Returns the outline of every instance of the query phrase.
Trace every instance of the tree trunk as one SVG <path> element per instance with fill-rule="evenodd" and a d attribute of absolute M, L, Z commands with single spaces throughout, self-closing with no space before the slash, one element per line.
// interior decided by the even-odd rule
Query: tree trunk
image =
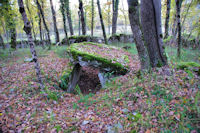
<path fill-rule="evenodd" d="M 152 67 L 157 67 L 162 66 L 167 64 L 167 59 L 164 52 L 162 41 L 162 37 L 161 22 L 161 1 L 159 0 L 151 0 L 147 1 L 145 0 L 141 0 L 141 21 L 144 37 L 144 39 L 146 43 L 150 60 L 150 63 Z"/>
<path fill-rule="evenodd" d="M 4 50 L 5 48 L 4 41 L 2 35 L 0 33 L 0 46 L 1 44 Z"/>
<path fill-rule="evenodd" d="M 49 30 L 47 25 L 46 22 L 44 15 L 43 9 L 42 8 L 38 0 L 36 0 L 36 2 L 38 9 L 40 12 L 43 22 L 45 28 L 47 32 L 48 39 L 49 45 L 49 51 L 51 48 L 51 43 Z"/>
<path fill-rule="evenodd" d="M 71 12 L 69 4 L 69 0 L 65 0 L 64 3 L 65 1 L 66 12 L 69 26 L 71 36 L 74 35 L 73 27 L 72 22 L 71 16 Z"/>
<path fill-rule="evenodd" d="M 146 47 L 145 46 L 145 41 L 144 43 L 142 32 L 140 28 L 139 11 L 139 5 L 138 0 L 127 0 L 129 9 L 128 8 L 129 14 L 129 18 L 131 26 L 131 27 L 133 34 L 134 40 L 136 44 L 136 46 L 138 53 L 141 64 L 141 69 L 148 69 L 150 65 L 149 60 L 148 52 Z"/>
<path fill-rule="evenodd" d="M 82 0 L 79 0 L 79 8 L 81 16 L 81 20 L 82 30 L 82 34 L 85 35 L 86 35 L 86 26 L 85 19 L 84 15 L 83 4 Z"/>
<path fill-rule="evenodd" d="M 33 60 L 35 65 L 36 74 L 38 79 L 39 85 L 40 83 L 40 88 L 42 88 L 43 90 L 44 86 L 45 85 L 43 85 L 41 76 L 40 67 L 39 65 L 37 56 L 36 51 L 34 46 L 34 42 L 32 36 L 31 30 L 31 26 L 26 14 L 25 8 L 24 7 L 23 0 L 18 0 L 19 10 L 20 14 L 21 13 L 24 23 L 24 31 L 26 32 L 28 39 L 28 40 L 30 47 L 32 55 Z"/>
<path fill-rule="evenodd" d="M 39 21 L 38 22 L 40 35 L 40 41 L 42 41 L 43 40 L 42 35 L 42 30 L 41 17 L 40 13 L 38 11 Z"/>
<path fill-rule="evenodd" d="M 93 34 L 94 24 L 94 0 L 92 0 L 92 13 L 91 26 L 91 35 L 93 38 Z"/>
<path fill-rule="evenodd" d="M 118 10 L 119 0 L 113 0 L 113 11 L 112 24 L 112 35 L 116 34 L 117 26 Z"/>
<path fill-rule="evenodd" d="M 168 38 L 169 34 L 169 31 L 168 33 L 169 29 L 169 23 L 170 13 L 171 5 L 170 7 L 171 3 L 171 0 L 167 0 L 167 9 L 166 13 L 165 26 L 165 36 L 164 37 L 165 39 Z"/>
<path fill-rule="evenodd" d="M 188 7 L 185 15 L 183 20 L 181 24 L 182 24 L 182 28 L 184 24 L 187 16 L 188 14 L 188 12 L 193 2 L 193 0 L 191 0 L 191 1 Z"/>
<path fill-rule="evenodd" d="M 79 30 L 79 37 L 81 34 L 81 16 L 80 11 L 78 11 L 79 23 L 79 28 L 78 26 Z"/>
<path fill-rule="evenodd" d="M 177 52 L 177 57 L 180 58 L 181 56 L 181 27 L 180 16 L 180 12 L 181 4 L 180 0 L 176 0 L 176 8 L 177 16 L 176 14 L 177 24 L 177 28 L 178 34 L 177 43 L 178 47 Z"/>
<path fill-rule="evenodd" d="M 111 31 L 110 25 L 111 21 L 110 23 L 110 10 L 111 12 L 110 8 L 111 10 L 111 4 L 109 4 L 108 9 L 109 11 L 107 12 L 108 14 L 108 34 L 110 35 L 111 34 L 110 29 Z M 109 0 L 107 0 L 107 3 L 111 1 Z"/>
<path fill-rule="evenodd" d="M 106 34 L 105 28 L 102 15 L 101 10 L 100 4 L 99 0 L 97 0 L 97 4 L 99 13 L 100 21 L 101 21 L 101 25 L 103 33 L 105 44 L 108 44 Z"/>
<path fill-rule="evenodd" d="M 63 19 L 63 22 L 64 30 L 67 42 L 67 45 L 69 45 L 69 40 L 66 26 L 66 20 L 65 13 L 64 4 L 64 0 L 60 0 L 61 6 L 61 11 Z"/>
<path fill-rule="evenodd" d="M 17 46 L 16 39 L 17 36 L 16 31 L 16 27 L 12 27 L 10 30 L 11 36 L 11 48 L 16 49 L 16 44 Z"/>
<path fill-rule="evenodd" d="M 125 33 L 127 33 L 127 19 L 125 10 L 124 6 L 124 2 L 122 1 L 123 14 L 125 23 Z M 138 10 L 139 10 L 139 9 L 138 8 Z M 138 15 L 139 15 L 139 14 L 138 13 Z M 138 19 L 139 19 L 139 18 L 138 17 Z"/>
<path fill-rule="evenodd" d="M 50 0 L 50 2 L 52 14 L 54 26 L 55 37 L 56 39 L 56 43 L 59 43 L 60 41 L 59 34 L 57 26 L 56 18 L 56 14 L 53 6 L 52 0 Z"/>
<path fill-rule="evenodd" d="M 32 26 L 33 27 L 32 30 L 34 37 L 35 42 L 36 40 L 36 34 L 34 29 L 34 25 L 32 16 L 29 6 L 28 0 L 25 1 L 25 2 L 28 12 L 30 16 L 31 27 Z"/>

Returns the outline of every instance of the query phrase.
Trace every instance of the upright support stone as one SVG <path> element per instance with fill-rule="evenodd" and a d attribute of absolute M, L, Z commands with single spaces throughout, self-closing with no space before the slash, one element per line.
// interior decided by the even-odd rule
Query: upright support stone
<path fill-rule="evenodd" d="M 67 92 L 69 93 L 73 93 L 76 86 L 80 78 L 82 68 L 80 64 L 79 63 L 75 64 L 75 65 L 73 69 L 69 80 L 69 84 Z"/>

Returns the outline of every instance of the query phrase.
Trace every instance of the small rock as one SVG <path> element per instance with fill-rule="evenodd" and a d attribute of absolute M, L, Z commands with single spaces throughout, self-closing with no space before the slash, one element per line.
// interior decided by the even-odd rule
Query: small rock
<path fill-rule="evenodd" d="M 82 123 L 82 125 L 85 125 L 89 123 L 89 121 L 84 120 Z"/>
<path fill-rule="evenodd" d="M 122 109 L 123 114 L 124 113 L 128 113 L 129 111 L 129 110 L 125 108 L 126 109 Z"/>
<path fill-rule="evenodd" d="M 33 62 L 33 58 L 26 58 L 25 57 L 24 62 Z"/>

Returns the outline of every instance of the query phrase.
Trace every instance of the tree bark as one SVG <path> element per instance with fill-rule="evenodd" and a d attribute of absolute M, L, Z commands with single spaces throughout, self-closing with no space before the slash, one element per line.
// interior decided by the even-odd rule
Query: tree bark
<path fill-rule="evenodd" d="M 177 29 L 178 33 L 177 44 L 178 45 L 177 52 L 177 57 L 180 58 L 181 56 L 181 27 L 180 16 L 180 12 L 181 4 L 180 0 L 179 0 L 174 1 L 176 2 L 176 8 L 177 16 L 176 14 L 177 24 Z"/>
<path fill-rule="evenodd" d="M 161 1 L 159 0 L 151 0 L 147 1 L 145 0 L 141 0 L 141 20 L 142 28 L 144 36 L 144 39 L 147 45 L 148 52 L 150 60 L 150 63 L 152 67 L 159 67 L 167 64 L 167 59 L 165 55 L 164 50 L 162 39 L 161 20 Z"/>
<path fill-rule="evenodd" d="M 16 49 L 16 44 L 17 46 L 16 39 L 17 36 L 16 31 L 16 27 L 14 26 L 10 29 L 11 37 L 11 48 Z"/>
<path fill-rule="evenodd" d="M 169 23 L 170 13 L 171 5 L 170 7 L 171 3 L 171 0 L 167 0 L 167 9 L 166 13 L 165 26 L 165 36 L 164 37 L 165 39 L 168 38 L 169 34 Z"/>
<path fill-rule="evenodd" d="M 71 36 L 74 35 L 73 27 L 72 22 L 71 16 L 71 12 L 69 4 L 69 0 L 65 0 L 64 2 L 65 4 L 67 17 L 70 31 Z"/>
<path fill-rule="evenodd" d="M 108 44 L 106 34 L 105 28 L 102 15 L 101 10 L 100 4 L 99 0 L 97 0 L 97 4 L 99 13 L 100 21 L 101 21 L 101 25 L 103 33 L 105 44 Z"/>
<path fill-rule="evenodd" d="M 85 19 L 84 15 L 83 4 L 82 0 L 79 0 L 79 8 L 81 16 L 81 20 L 82 30 L 82 34 L 85 35 L 86 35 L 86 26 Z"/>
<path fill-rule="evenodd" d="M 106 12 L 108 13 L 108 34 L 110 35 L 111 34 L 110 29 L 111 31 L 110 25 L 111 21 L 110 23 L 110 14 L 111 4 L 109 4 L 108 9 L 110 11 Z M 111 1 L 109 0 L 107 0 L 107 3 Z"/>
<path fill-rule="evenodd" d="M 38 0 L 36 0 L 36 4 L 38 8 L 39 12 L 40 10 L 41 17 L 43 21 L 44 26 L 47 32 L 47 34 L 49 45 L 49 51 L 51 48 L 51 42 L 49 30 L 47 25 L 46 22 L 44 15 L 43 9 L 42 8 Z"/>
<path fill-rule="evenodd" d="M 56 14 L 54 9 L 52 0 L 50 0 L 50 2 L 52 14 L 54 26 L 55 37 L 56 39 L 56 43 L 59 43 L 60 41 L 59 34 L 57 26 L 56 18 Z"/>
<path fill-rule="evenodd" d="M 80 11 L 78 11 L 79 23 L 79 37 L 81 34 L 81 16 Z"/>
<path fill-rule="evenodd" d="M 39 21 L 38 22 L 40 35 L 40 41 L 42 41 L 43 40 L 42 35 L 42 30 L 41 17 L 40 13 L 38 11 Z"/>
<path fill-rule="evenodd" d="M 112 24 L 112 35 L 116 34 L 117 26 L 118 10 L 119 0 L 113 0 L 113 11 Z"/>
<path fill-rule="evenodd" d="M 93 34 L 94 24 L 94 0 L 92 0 L 92 13 L 91 26 L 91 35 L 93 38 Z"/>
<path fill-rule="evenodd" d="M 145 46 L 145 41 L 144 43 L 142 32 L 140 27 L 139 12 L 139 5 L 138 0 L 127 0 L 128 4 L 129 18 L 131 26 L 131 27 L 133 34 L 134 40 L 136 44 L 136 46 L 138 53 L 141 64 L 141 69 L 148 69 L 150 65 L 148 53 L 147 48 Z"/>
<path fill-rule="evenodd" d="M 66 26 L 66 20 L 65 13 L 64 4 L 64 0 L 60 0 L 61 6 L 61 11 L 63 19 L 63 22 L 64 30 L 67 42 L 67 45 L 69 45 L 69 40 Z"/>
<path fill-rule="evenodd" d="M 5 48 L 4 41 L 2 35 L 0 33 L 0 46 L 1 44 L 4 50 Z"/>
<path fill-rule="evenodd" d="M 32 30 L 34 37 L 35 42 L 36 40 L 36 34 L 34 29 L 34 25 L 32 15 L 30 10 L 28 1 L 26 0 L 25 2 L 28 12 L 30 16 L 30 21 L 33 28 L 32 29 Z"/>
<path fill-rule="evenodd" d="M 44 88 L 44 84 L 43 86 L 41 75 L 40 68 L 38 61 L 37 55 L 36 52 L 35 48 L 34 44 L 35 45 L 33 40 L 31 30 L 31 26 L 26 14 L 25 8 L 24 7 L 23 0 L 18 0 L 19 10 L 20 14 L 21 13 L 24 23 L 24 31 L 26 32 L 28 39 L 28 40 L 30 47 L 32 55 L 33 60 L 35 65 L 36 74 L 38 79 L 39 85 L 40 83 L 40 88 L 44 89 L 42 88 Z"/>

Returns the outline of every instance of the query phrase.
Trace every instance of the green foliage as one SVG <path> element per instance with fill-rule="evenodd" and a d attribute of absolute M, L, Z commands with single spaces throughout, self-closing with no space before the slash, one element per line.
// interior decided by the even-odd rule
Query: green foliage
<path fill-rule="evenodd" d="M 69 58 L 69 56 L 66 50 L 68 46 L 61 46 L 57 47 L 53 47 L 52 50 L 59 56 L 57 57 L 64 58 Z"/>
<path fill-rule="evenodd" d="M 47 98 L 55 101 L 58 101 L 61 96 L 62 95 L 58 92 L 49 90 L 50 89 L 46 88 L 40 92 L 42 93 L 40 94 L 43 94 L 47 95 Z"/>
<path fill-rule="evenodd" d="M 167 38 L 162 41 L 165 43 L 171 42 L 170 41 L 172 38 L 172 36 L 168 36 Z"/>

